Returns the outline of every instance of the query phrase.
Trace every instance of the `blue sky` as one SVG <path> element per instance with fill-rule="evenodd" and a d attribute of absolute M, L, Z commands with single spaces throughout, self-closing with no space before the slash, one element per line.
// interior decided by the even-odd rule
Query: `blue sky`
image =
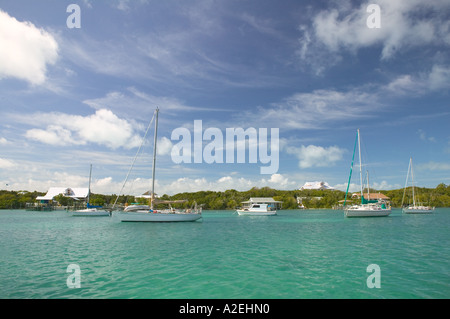
<path fill-rule="evenodd" d="M 371 186 L 380 189 L 394 189 L 404 187 L 409 158 L 413 157 L 415 181 L 419 186 L 434 187 L 440 183 L 450 184 L 450 2 L 443 0 L 426 1 L 255 1 L 152 1 L 148 0 L 84 1 L 18 1 L 2 0 L 0 8 L 0 189 L 45 191 L 50 187 L 87 187 L 90 163 L 93 167 L 91 188 L 94 193 L 110 194 L 119 192 L 155 108 L 159 107 L 159 154 L 157 159 L 156 194 L 172 194 L 185 191 L 234 189 L 241 190 L 265 186 L 281 189 L 297 189 L 309 181 L 325 181 L 334 187 L 344 190 L 347 182 L 357 127 L 361 130 L 364 169 L 369 169 Z M 173 130 L 183 127 L 193 131 L 194 120 L 202 120 L 203 129 L 218 128 L 225 136 L 226 128 L 279 128 L 279 170 L 272 174 L 260 174 L 261 163 L 174 163 L 170 152 L 177 141 L 170 140 Z M 124 192 L 138 194 L 149 189 L 151 174 L 151 157 L 141 156 Z M 79 5 L 80 28 L 68 28 L 67 19 L 74 11 L 66 12 L 70 3 Z M 380 7 L 380 28 L 370 28 L 366 22 L 373 12 L 366 10 L 370 3 Z M 351 189 L 357 190 L 359 182 L 357 176 L 352 179 Z"/>

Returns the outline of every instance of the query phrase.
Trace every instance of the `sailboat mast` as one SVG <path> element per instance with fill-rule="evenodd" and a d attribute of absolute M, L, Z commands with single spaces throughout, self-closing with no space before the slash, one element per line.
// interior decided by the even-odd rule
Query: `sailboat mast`
<path fill-rule="evenodd" d="M 357 136 L 355 140 L 354 149 L 352 157 L 350 172 L 347 187 L 346 193 L 345 195 L 344 206 L 345 208 L 346 204 L 348 192 L 350 185 L 351 178 L 353 169 L 353 166 L 355 154 L 357 143 L 358 137 L 358 133 Z"/>
<path fill-rule="evenodd" d="M 158 118 L 159 108 L 157 108 L 155 112 L 156 112 L 154 140 L 153 158 L 152 173 L 152 179 L 151 198 L 151 210 L 153 210 L 154 196 L 155 175 L 155 173 L 156 155 L 157 141 L 157 136 Z"/>
<path fill-rule="evenodd" d="M 411 172 L 412 182 L 412 187 L 413 203 L 414 208 L 416 205 L 415 200 L 414 183 L 413 167 L 412 162 L 412 156 L 410 159 Z"/>
<path fill-rule="evenodd" d="M 360 176 L 360 186 L 361 200 L 361 204 L 363 204 L 363 189 L 362 172 L 361 154 L 360 137 L 360 133 L 359 129 L 357 130 L 358 134 L 358 142 L 359 158 Z"/>
<path fill-rule="evenodd" d="M 92 168 L 92 164 L 90 164 L 90 169 L 89 180 L 88 189 L 87 202 L 89 205 L 90 199 L 90 194 L 91 178 Z"/>
<path fill-rule="evenodd" d="M 367 180 L 367 186 L 368 190 L 367 191 L 368 195 L 368 199 L 366 200 L 370 200 L 370 187 L 369 178 L 369 174 L 368 170 L 366 170 Z"/>
<path fill-rule="evenodd" d="M 406 193 L 406 191 L 409 175 L 410 170 L 411 166 L 412 158 L 410 158 L 409 166 L 408 167 L 406 179 L 405 183 L 404 192 L 403 194 L 401 207 L 403 207 L 405 197 Z"/>

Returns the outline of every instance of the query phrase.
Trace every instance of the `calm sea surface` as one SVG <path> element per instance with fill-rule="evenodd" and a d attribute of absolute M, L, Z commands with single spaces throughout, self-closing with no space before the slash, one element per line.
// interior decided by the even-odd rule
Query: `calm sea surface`
<path fill-rule="evenodd" d="M 342 211 L 328 210 L 293 210 L 279 211 L 277 216 L 250 217 L 237 215 L 232 211 L 204 211 L 202 221 L 190 223 L 121 223 L 114 217 L 73 217 L 65 211 L 42 212 L 0 210 L 0 298 L 105 298 L 192 299 L 241 298 L 245 299 L 266 298 L 270 299 L 333 298 L 450 298 L 450 208 L 441 208 L 431 215 L 402 215 L 401 210 L 394 210 L 390 217 L 374 218 L 345 218 Z M 68 288 L 75 272 L 66 272 L 69 264 L 76 264 L 80 270 L 80 288 Z M 369 276 L 371 282 L 379 281 L 381 288 L 369 288 L 367 282 Z M 366 271 L 371 264 L 379 265 L 379 272 Z"/>

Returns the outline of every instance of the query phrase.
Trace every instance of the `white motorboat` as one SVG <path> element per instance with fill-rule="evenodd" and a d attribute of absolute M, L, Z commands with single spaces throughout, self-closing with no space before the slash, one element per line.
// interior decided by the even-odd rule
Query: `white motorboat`
<path fill-rule="evenodd" d="M 118 218 L 123 222 L 184 222 L 197 221 L 202 217 L 201 213 L 202 209 L 195 204 L 195 207 L 190 209 L 178 210 L 171 207 L 163 210 L 155 209 L 156 204 L 169 204 L 180 201 L 160 201 L 155 199 L 154 191 L 155 181 L 155 171 L 157 139 L 158 117 L 159 110 L 158 107 L 155 111 L 154 116 L 150 123 L 150 125 L 155 118 L 154 144 L 153 151 L 152 180 L 151 197 L 149 210 L 146 206 L 144 209 L 135 209 L 125 210 L 117 214 Z"/>
<path fill-rule="evenodd" d="M 344 208 L 344 212 L 346 217 L 382 217 L 390 215 L 391 209 L 389 203 L 383 200 L 370 200 L 370 198 L 366 199 L 364 198 L 363 189 L 362 173 L 360 133 L 358 128 L 357 133 L 357 145 L 355 140 L 355 146 L 352 159 L 351 168 L 347 190 L 345 197 Z M 350 183 L 352 170 L 356 147 L 358 144 L 359 156 L 360 180 L 360 190 L 361 204 L 346 206 L 348 190 Z"/>
<path fill-rule="evenodd" d="M 265 216 L 276 215 L 277 211 L 273 209 L 267 204 L 252 204 L 250 207 L 246 208 L 238 209 L 236 210 L 239 215 L 256 216 Z"/>
<path fill-rule="evenodd" d="M 416 204 L 415 190 L 414 181 L 413 167 L 412 162 L 412 158 L 410 158 L 410 160 L 406 179 L 403 197 L 402 200 L 402 204 L 401 206 L 403 207 L 402 212 L 408 214 L 428 214 L 433 213 L 434 209 L 434 207 Z M 413 201 L 412 205 L 411 205 L 404 207 L 403 206 L 404 201 L 408 182 L 409 172 L 411 172 L 412 188 L 412 197 Z"/>

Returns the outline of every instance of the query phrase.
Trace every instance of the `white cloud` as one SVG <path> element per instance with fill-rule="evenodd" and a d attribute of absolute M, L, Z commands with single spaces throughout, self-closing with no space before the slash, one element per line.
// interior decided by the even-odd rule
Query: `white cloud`
<path fill-rule="evenodd" d="M 350 183 L 349 190 L 348 188 L 349 193 L 357 192 L 360 191 L 360 185 L 358 184 Z M 344 184 L 337 184 L 333 186 L 335 189 L 343 191 L 346 191 L 347 189 L 348 184 L 346 183 Z"/>
<path fill-rule="evenodd" d="M 56 125 L 49 125 L 46 130 L 38 129 L 32 129 L 27 131 L 25 135 L 28 139 L 30 139 L 44 143 L 52 145 L 59 146 L 71 144 L 84 144 L 84 141 L 78 140 L 73 140 L 71 131 L 68 130 L 60 126 Z"/>
<path fill-rule="evenodd" d="M 374 2 L 380 6 L 381 28 L 368 28 L 367 20 L 371 14 L 367 12 L 367 7 L 374 1 L 367 1 L 356 7 L 350 7 L 339 1 L 339 6 L 320 11 L 312 19 L 312 28 L 301 25 L 299 29 L 302 33 L 301 40 L 301 46 L 298 52 L 299 57 L 303 60 L 314 61 L 321 59 L 322 67 L 335 62 L 336 54 L 342 50 L 354 53 L 361 48 L 376 47 L 381 47 L 381 60 L 387 60 L 393 58 L 397 53 L 413 47 L 424 46 L 435 44 L 450 45 L 448 14 L 444 14 L 450 9 L 450 3 L 445 0 L 437 0 L 424 2 L 419 0 L 399 1 L 381 0 Z M 326 61 L 323 56 L 323 50 L 331 52 L 335 54 L 331 61 Z"/>
<path fill-rule="evenodd" d="M 422 164 L 420 164 L 417 166 L 419 169 L 426 170 L 433 170 L 431 171 L 438 170 L 436 171 L 450 170 L 450 164 L 446 162 L 438 162 L 430 161 L 430 162 Z"/>
<path fill-rule="evenodd" d="M 233 189 L 240 191 L 248 190 L 256 186 L 260 187 L 267 186 L 277 189 L 296 189 L 297 183 L 293 181 L 289 181 L 288 177 L 281 174 L 273 174 L 269 180 L 263 178 L 255 180 L 246 179 L 242 177 L 224 176 L 216 180 L 208 180 L 205 178 L 191 178 L 183 177 L 171 182 L 167 182 L 157 181 L 156 193 L 161 194 L 168 194 L 170 195 L 185 192 L 192 192 L 212 190 L 217 191 L 223 191 Z"/>
<path fill-rule="evenodd" d="M 157 149 L 157 154 L 160 155 L 167 155 L 171 154 L 171 152 L 173 145 L 171 141 L 171 140 L 166 137 L 162 137 L 162 138 L 158 140 Z"/>
<path fill-rule="evenodd" d="M 239 120 L 246 119 L 246 125 L 253 120 L 255 121 L 254 126 L 259 127 L 263 123 L 270 123 L 272 127 L 281 127 L 285 129 L 321 129 L 328 128 L 328 124 L 338 121 L 346 121 L 371 116 L 382 108 L 376 95 L 369 92 L 365 92 L 359 89 L 354 89 L 346 92 L 342 92 L 333 90 L 316 90 L 310 93 L 297 93 L 277 103 L 273 103 L 271 108 L 260 108 L 258 112 L 252 111 L 240 116 Z"/>
<path fill-rule="evenodd" d="M 128 121 L 121 119 L 108 109 L 100 109 L 93 114 L 88 116 L 72 115 L 59 113 L 41 114 L 39 117 L 50 123 L 46 129 L 32 129 L 27 131 L 25 135 L 27 138 L 39 141 L 43 143 L 54 145 L 82 145 L 88 143 L 95 143 L 113 149 L 120 147 L 132 148 L 141 144 L 141 138 L 135 134 L 133 127 Z"/>
<path fill-rule="evenodd" d="M 448 90 L 450 87 L 450 67 L 444 65 L 434 64 L 429 72 L 423 72 L 416 76 L 408 75 L 403 75 L 399 76 L 386 85 L 385 89 L 398 95 L 404 95 L 415 96 L 438 90 Z"/>
<path fill-rule="evenodd" d="M 275 174 L 271 175 L 271 177 L 268 181 L 270 185 L 279 186 L 284 187 L 288 185 L 296 185 L 296 183 L 295 182 L 291 182 L 290 183 L 289 178 L 277 173 L 278 174 Z"/>
<path fill-rule="evenodd" d="M 299 160 L 299 168 L 322 167 L 326 167 L 334 165 L 338 161 L 342 159 L 345 150 L 340 148 L 336 146 L 331 146 L 327 148 L 320 146 L 310 145 L 306 146 L 302 145 L 301 147 L 287 147 L 287 153 L 295 155 Z"/>
<path fill-rule="evenodd" d="M 386 181 L 384 180 L 380 182 L 382 183 L 374 182 L 371 186 L 370 184 L 370 189 L 379 190 L 400 189 L 405 186 L 401 186 L 400 184 L 390 184 Z"/>
<path fill-rule="evenodd" d="M 0 158 L 0 168 L 3 169 L 10 169 L 16 167 L 17 165 L 16 163 L 10 160 L 2 158 Z"/>
<path fill-rule="evenodd" d="M 11 143 L 6 139 L 7 138 L 2 137 L 1 139 L 0 137 L 0 145 L 7 145 Z"/>
<path fill-rule="evenodd" d="M 441 65 L 434 65 L 431 71 L 428 76 L 428 80 L 427 82 L 428 86 L 431 90 L 446 89 L 448 90 L 450 87 L 450 67 L 445 66 Z"/>
<path fill-rule="evenodd" d="M 29 22 L 20 22 L 5 12 L 0 10 L 0 79 L 10 77 L 18 78 L 29 82 L 35 85 L 44 84 L 46 77 L 47 65 L 55 63 L 58 57 L 58 44 L 52 35 L 46 31 L 38 28 Z"/>
<path fill-rule="evenodd" d="M 129 87 L 125 92 L 113 91 L 109 92 L 103 97 L 84 100 L 83 103 L 97 110 L 106 108 L 121 116 L 128 117 L 137 114 L 144 116 L 149 116 L 150 120 L 155 107 L 159 107 L 165 114 L 169 113 L 176 114 L 178 117 L 180 111 L 219 111 L 219 109 L 213 108 L 203 108 L 186 105 L 184 102 L 172 97 L 156 96 L 142 92 L 133 87 Z"/>
<path fill-rule="evenodd" d="M 416 132 L 419 134 L 419 138 L 424 141 L 435 142 L 436 142 L 436 141 L 435 137 L 431 137 L 427 136 L 427 134 L 421 129 L 420 129 Z"/>

